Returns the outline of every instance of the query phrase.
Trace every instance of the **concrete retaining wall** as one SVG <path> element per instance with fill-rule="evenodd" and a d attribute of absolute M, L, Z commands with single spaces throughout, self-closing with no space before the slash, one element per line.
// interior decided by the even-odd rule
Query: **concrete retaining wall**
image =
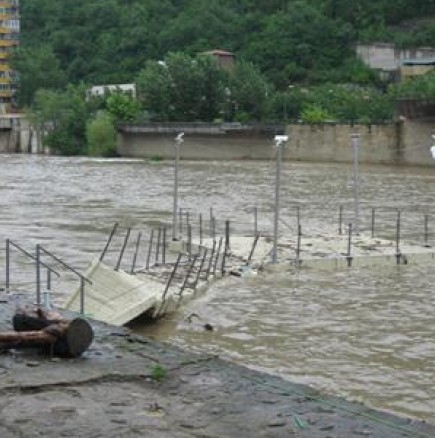
<path fill-rule="evenodd" d="M 356 132 L 360 134 L 360 163 L 411 165 L 429 166 L 434 164 L 429 151 L 431 135 L 435 130 L 435 121 L 423 119 L 376 125 L 345 125 L 328 123 L 319 125 L 295 124 L 282 128 L 290 137 L 283 154 L 284 160 L 332 162 L 352 162 L 351 134 Z M 191 132 L 186 132 L 181 155 L 182 159 L 196 160 L 269 159 L 274 157 L 273 138 L 278 129 L 260 130 L 228 130 L 215 128 L 209 131 L 190 128 Z M 119 130 L 118 149 L 121 156 L 148 158 L 158 157 L 171 160 L 174 155 L 173 151 L 174 139 L 178 132 L 187 131 L 190 125 L 176 125 L 172 130 L 146 126 Z"/>

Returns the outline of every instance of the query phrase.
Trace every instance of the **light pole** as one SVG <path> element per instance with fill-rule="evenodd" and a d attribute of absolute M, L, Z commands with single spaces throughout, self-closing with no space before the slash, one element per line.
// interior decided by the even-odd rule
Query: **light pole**
<path fill-rule="evenodd" d="M 280 184 L 280 180 L 282 157 L 282 149 L 285 145 L 288 140 L 288 136 L 284 135 L 276 135 L 274 139 L 275 143 L 274 147 L 276 151 L 276 173 L 275 194 L 274 217 L 273 243 L 272 258 L 272 263 L 277 263 L 277 252 L 278 236 L 279 214 L 279 206 Z"/>
<path fill-rule="evenodd" d="M 351 134 L 353 153 L 353 159 L 354 171 L 353 180 L 354 202 L 354 226 L 355 234 L 359 235 L 360 212 L 359 203 L 360 189 L 359 166 L 359 147 L 360 135 L 356 133 Z"/>
<path fill-rule="evenodd" d="M 178 200 L 178 175 L 180 155 L 180 150 L 181 146 L 184 141 L 183 138 L 184 132 L 180 132 L 175 139 L 174 147 L 175 151 L 174 166 L 174 184 L 173 207 L 172 230 L 172 240 L 177 240 L 177 222 Z"/>

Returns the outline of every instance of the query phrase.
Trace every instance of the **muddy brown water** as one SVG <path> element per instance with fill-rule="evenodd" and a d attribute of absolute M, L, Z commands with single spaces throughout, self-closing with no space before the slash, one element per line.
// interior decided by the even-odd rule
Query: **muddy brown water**
<path fill-rule="evenodd" d="M 151 326 L 135 325 L 137 331 L 192 349 L 214 353 L 246 365 L 314 386 L 327 392 L 362 401 L 374 407 L 435 422 L 435 315 L 435 267 L 429 264 L 418 266 L 399 266 L 331 271 L 310 269 L 297 272 L 289 268 L 278 274 L 226 279 L 213 285 L 207 293 L 172 317 Z M 128 225 L 146 234 L 159 220 L 171 224 L 173 167 L 171 161 L 161 162 L 3 155 L 0 159 L 0 229 L 3 249 L 5 240 L 9 238 L 31 251 L 38 242 L 81 271 L 101 252 L 113 223 L 120 222 L 122 234 Z M 180 205 L 189 211 L 192 224 L 202 213 L 205 227 L 212 207 L 220 230 L 224 219 L 231 219 L 232 233 L 253 234 L 253 207 L 258 206 L 258 230 L 271 235 L 275 172 L 274 162 L 262 162 L 182 162 L 180 172 Z M 371 208 L 375 207 L 375 235 L 395 237 L 396 233 L 397 209 L 401 210 L 401 237 L 424 243 L 424 214 L 429 215 L 429 242 L 435 243 L 435 168 L 399 168 L 379 166 L 362 166 L 361 171 L 362 186 L 361 193 L 362 229 L 371 228 Z M 283 167 L 281 199 L 281 232 L 291 234 L 295 232 L 297 207 L 299 206 L 303 233 L 311 235 L 338 230 L 339 203 L 344 205 L 343 223 L 352 221 L 352 168 L 347 164 L 285 163 Z M 11 262 L 11 288 L 34 298 L 35 284 L 34 266 L 13 251 Z M 53 263 L 62 273 L 62 278 L 54 283 L 55 299 L 59 301 L 78 284 L 75 278 Z M 0 263 L 2 283 L 4 278 L 5 255 L 2 250 Z M 194 312 L 201 317 L 189 324 L 185 317 Z M 215 331 L 204 331 L 201 325 L 206 322 L 213 325 Z M 123 262 L 126 269 L 132 258 L 129 254 Z M 143 261 L 146 253 L 143 248 L 138 258 Z"/>

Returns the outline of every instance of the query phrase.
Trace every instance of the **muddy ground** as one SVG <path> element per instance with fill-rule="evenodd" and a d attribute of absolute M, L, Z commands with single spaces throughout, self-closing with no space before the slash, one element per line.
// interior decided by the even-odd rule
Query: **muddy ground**
<path fill-rule="evenodd" d="M 376 437 L 380 438 L 401 437 L 435 437 L 435 426 L 372 410 L 362 405 L 323 395 L 310 388 L 232 364 L 213 356 L 193 354 L 170 345 L 153 341 L 133 334 L 128 329 L 116 328 L 92 322 L 95 333 L 94 343 L 82 357 L 75 359 L 50 358 L 35 350 L 3 350 L 0 355 L 0 437 L 82 437 L 213 438 L 296 437 L 319 438 Z M 0 330 L 11 329 L 11 319 L 15 306 L 10 302 L 0 304 Z"/>

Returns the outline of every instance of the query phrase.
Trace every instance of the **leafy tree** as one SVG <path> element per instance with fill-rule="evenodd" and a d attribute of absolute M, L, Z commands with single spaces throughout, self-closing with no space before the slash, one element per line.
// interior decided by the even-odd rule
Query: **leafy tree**
<path fill-rule="evenodd" d="M 109 114 L 102 112 L 97 115 L 94 119 L 88 121 L 86 125 L 86 135 L 88 150 L 88 154 L 92 156 L 97 156 L 110 157 L 116 155 L 116 131 L 113 119 Z"/>
<path fill-rule="evenodd" d="M 36 47 L 22 48 L 13 54 L 11 61 L 11 66 L 14 70 L 19 71 L 17 100 L 20 106 L 30 106 L 37 90 L 41 88 L 56 90 L 61 88 L 66 85 L 66 76 L 60 67 L 60 63 L 49 44 Z"/>
<path fill-rule="evenodd" d="M 113 117 L 117 122 L 133 122 L 137 119 L 141 109 L 140 104 L 135 98 L 125 93 L 121 92 L 117 92 L 113 93 L 110 93 L 106 100 L 106 106 L 107 110 Z"/>
<path fill-rule="evenodd" d="M 87 120 L 89 115 L 84 96 L 84 86 L 75 86 L 69 85 L 65 91 L 57 91 L 41 89 L 36 93 L 34 103 L 31 109 L 30 117 L 33 122 L 41 127 L 42 131 L 46 133 L 44 141 L 53 151 L 65 155 L 77 155 L 86 153 L 86 142 L 85 129 Z"/>
<path fill-rule="evenodd" d="M 251 63 L 239 61 L 230 73 L 229 80 L 229 86 L 230 96 L 233 113 L 233 117 L 227 117 L 239 121 L 245 122 L 252 121 L 259 121 L 263 119 L 266 112 L 266 101 L 271 88 L 261 73 Z"/>
<path fill-rule="evenodd" d="M 139 97 L 144 107 L 151 115 L 153 119 L 164 121 L 212 121 L 221 114 L 221 104 L 223 100 L 224 89 L 222 79 L 224 74 L 212 57 L 200 56 L 194 58 L 182 53 L 171 53 L 161 62 L 148 62 L 145 67 L 140 73 L 136 81 L 139 93 Z"/>

